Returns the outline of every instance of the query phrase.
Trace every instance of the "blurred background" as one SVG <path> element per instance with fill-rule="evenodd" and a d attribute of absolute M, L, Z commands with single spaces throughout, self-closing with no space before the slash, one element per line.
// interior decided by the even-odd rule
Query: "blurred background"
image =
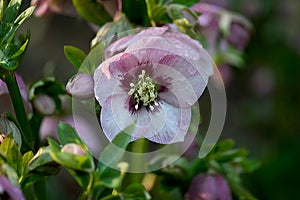
<path fill-rule="evenodd" d="M 254 28 L 250 42 L 245 51 L 245 65 L 241 68 L 226 68 L 226 86 L 228 102 L 227 118 L 222 138 L 231 138 L 235 140 L 238 147 L 248 148 L 250 157 L 260 159 L 263 165 L 254 173 L 244 177 L 246 187 L 257 197 L 264 200 L 297 199 L 300 186 L 300 176 L 298 170 L 300 162 L 300 79 L 300 0 L 294 0 L 232 0 L 227 2 L 226 6 L 234 11 L 240 12 L 252 21 Z M 81 19 L 55 15 L 44 18 L 31 17 L 22 27 L 23 32 L 27 30 L 31 33 L 31 40 L 26 54 L 19 69 L 25 80 L 29 84 L 48 75 L 54 76 L 64 84 L 77 70 L 68 63 L 64 56 L 63 45 L 71 45 L 79 47 L 88 53 L 91 39 L 96 35 L 90 25 Z M 30 0 L 23 1 L 23 6 L 29 6 Z M 76 187 L 67 189 L 76 193 Z"/>

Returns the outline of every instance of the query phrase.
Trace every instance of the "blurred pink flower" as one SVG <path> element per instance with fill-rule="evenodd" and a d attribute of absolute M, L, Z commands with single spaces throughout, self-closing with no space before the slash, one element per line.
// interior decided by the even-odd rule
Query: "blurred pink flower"
<path fill-rule="evenodd" d="M 72 0 L 32 0 L 30 4 L 36 6 L 35 13 L 34 11 L 35 16 L 41 17 L 48 16 L 54 14 L 59 14 L 74 17 L 74 16 L 78 16 L 78 14 L 72 2 Z M 121 9 L 122 9 L 121 2 L 120 0 L 97 0 L 98 3 L 103 5 L 103 6 L 108 13 L 113 17 L 116 15 L 120 15 Z"/>
<path fill-rule="evenodd" d="M 231 200 L 232 198 L 230 189 L 228 184 L 226 180 L 222 175 L 218 174 L 217 175 L 199 174 L 193 178 L 188 191 L 185 195 L 185 200 Z"/>
<path fill-rule="evenodd" d="M 213 63 L 207 52 L 203 49 L 200 43 L 181 33 L 173 31 L 167 27 L 156 27 L 146 29 L 135 35 L 126 37 L 119 40 L 112 44 L 107 50 L 105 56 L 107 59 L 96 69 L 94 74 L 95 88 L 95 96 L 101 106 L 102 106 L 100 119 L 103 130 L 106 136 L 110 141 L 119 133 L 131 124 L 135 124 L 134 130 L 131 134 L 132 140 L 144 137 L 154 142 L 166 144 L 183 141 L 189 127 L 191 116 L 191 107 L 198 99 L 201 95 L 207 84 L 209 76 L 213 74 Z"/>
<path fill-rule="evenodd" d="M 0 177 L 0 199 L 4 199 L 21 200 L 25 200 L 25 198 L 21 190 L 18 186 L 12 185 L 8 179 L 8 178 L 2 175 Z"/>
<path fill-rule="evenodd" d="M 15 114 L 15 112 L 11 101 L 10 96 L 6 83 L 0 79 L 0 113 L 2 113 L 9 112 Z M 29 99 L 28 93 L 28 89 L 26 85 L 21 76 L 16 73 L 15 74 L 16 78 L 22 98 L 23 98 L 23 102 L 25 109 L 26 112 L 29 113 L 32 111 L 32 107 L 30 102 Z"/>
<path fill-rule="evenodd" d="M 35 13 L 34 11 L 35 16 L 42 17 L 51 15 L 55 13 L 56 14 L 60 14 L 70 16 L 76 16 L 78 15 L 74 6 L 73 5 L 72 0 L 32 0 L 30 4 L 36 6 Z"/>
<path fill-rule="evenodd" d="M 231 12 L 222 7 L 213 4 L 207 3 L 203 3 L 201 2 L 194 4 L 191 9 L 202 14 L 198 18 L 202 33 L 207 40 L 209 44 L 209 53 L 215 54 L 220 46 L 220 42 L 224 43 L 225 42 L 242 51 L 248 43 L 250 38 L 251 24 L 247 19 L 240 15 L 236 13 Z"/>

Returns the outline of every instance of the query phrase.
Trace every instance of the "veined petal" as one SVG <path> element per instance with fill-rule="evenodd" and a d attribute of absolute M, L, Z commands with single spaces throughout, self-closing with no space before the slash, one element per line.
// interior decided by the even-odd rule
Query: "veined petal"
<path fill-rule="evenodd" d="M 128 53 L 125 53 L 121 55 L 118 60 L 112 61 L 109 66 L 109 71 L 111 75 L 117 78 L 122 79 L 129 70 L 137 66 L 139 62 L 137 58 L 132 54 Z"/>
<path fill-rule="evenodd" d="M 145 29 L 141 31 L 135 35 L 129 35 L 122 38 L 113 43 L 114 44 L 109 45 L 105 51 L 105 55 L 104 53 L 105 59 L 106 59 L 115 55 L 118 53 L 123 52 L 128 46 L 142 38 L 150 36 L 160 36 L 164 34 L 169 28 L 165 26 L 166 27 L 154 27 L 150 29 Z"/>
<path fill-rule="evenodd" d="M 201 70 L 207 74 L 207 76 L 211 76 L 213 73 L 213 62 L 211 58 L 204 48 L 203 49 L 200 43 L 192 39 L 185 35 L 181 36 L 183 34 L 178 35 L 174 33 L 168 33 L 169 38 L 165 38 L 157 36 L 153 36 L 140 39 L 128 47 L 125 52 L 133 54 L 137 57 L 139 61 L 146 59 L 153 61 L 151 62 L 156 62 L 160 60 L 160 58 L 166 55 L 171 54 L 177 55 L 187 60 L 193 64 L 198 70 Z M 177 39 L 172 38 L 173 34 Z"/>
<path fill-rule="evenodd" d="M 131 124 L 135 124 L 133 132 L 127 134 L 130 134 L 133 140 L 143 137 L 147 138 L 152 141 L 163 144 L 167 144 L 182 141 L 184 140 L 184 137 L 188 130 L 191 118 L 191 107 L 182 109 L 174 107 L 164 102 L 160 102 L 160 106 L 156 107 L 154 112 L 150 111 L 145 108 L 140 109 L 136 112 L 130 112 L 130 108 L 129 97 L 125 95 L 115 95 L 109 97 L 105 103 L 101 111 L 101 117 L 100 117 L 103 130 L 106 136 L 110 141 L 119 133 Z"/>
<path fill-rule="evenodd" d="M 183 108 L 177 108 L 162 101 L 158 112 L 153 112 L 150 116 L 152 124 L 151 128 L 155 131 L 152 132 L 155 134 L 144 133 L 146 138 L 154 142 L 162 144 L 168 144 L 176 142 L 180 142 L 184 141 L 184 138 L 188 130 L 190 124 L 191 116 L 191 109 L 190 107 L 182 109 Z M 164 124 L 160 123 L 164 121 Z"/>
<path fill-rule="evenodd" d="M 156 81 L 157 80 L 161 81 L 168 80 L 167 90 L 160 92 L 159 97 L 171 104 L 177 106 L 190 106 L 194 104 L 201 95 L 206 87 L 209 77 L 205 68 L 197 68 L 194 63 L 189 62 L 181 57 L 176 55 L 166 55 L 160 59 L 159 63 L 156 67 L 154 76 Z M 174 103 L 174 96 L 175 94 L 175 99 L 179 99 L 179 105 Z M 170 92 L 174 94 L 170 95 Z"/>
<path fill-rule="evenodd" d="M 129 126 L 134 123 L 135 118 L 132 118 L 132 116 L 130 112 L 129 103 L 129 98 L 131 98 L 127 95 L 116 94 L 111 96 L 105 101 L 103 106 L 101 110 L 101 114 L 100 119 L 103 131 L 106 136 L 109 140 L 110 141 L 112 141 L 115 136 Z M 130 134 L 132 133 L 127 133 Z"/>
<path fill-rule="evenodd" d="M 104 103 L 108 98 L 109 97 L 115 94 L 127 94 L 128 90 L 127 92 L 125 88 L 124 89 L 117 78 L 110 76 L 111 77 L 106 76 L 106 74 L 102 72 L 102 68 L 100 67 L 99 67 L 95 70 L 94 75 L 94 91 L 95 97 L 99 103 L 103 108 L 104 104 Z"/>

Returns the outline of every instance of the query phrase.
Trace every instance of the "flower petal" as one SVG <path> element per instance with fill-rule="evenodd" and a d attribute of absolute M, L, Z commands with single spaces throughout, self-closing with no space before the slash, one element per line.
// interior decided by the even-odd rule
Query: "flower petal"
<path fill-rule="evenodd" d="M 128 47 L 125 52 L 131 53 L 136 52 L 135 55 L 138 59 L 140 61 L 144 59 L 148 59 L 154 62 L 158 61 L 162 57 L 165 55 L 172 54 L 177 55 L 187 60 L 193 64 L 198 70 L 202 70 L 210 77 L 213 73 L 213 62 L 211 58 L 204 48 L 203 49 L 200 43 L 192 39 L 185 35 L 171 32 L 172 33 L 166 33 L 168 37 L 166 38 L 155 36 L 140 39 Z"/>
<path fill-rule="evenodd" d="M 191 109 L 190 107 L 182 109 L 183 108 L 177 108 L 170 105 L 161 101 L 159 111 L 151 113 L 153 115 L 150 115 L 152 125 L 151 127 L 155 132 L 152 134 L 144 133 L 146 138 L 154 142 L 162 144 L 168 144 L 176 142 L 180 142 L 184 141 L 184 138 L 188 130 L 190 124 L 191 116 Z M 161 129 L 157 132 L 158 127 Z M 147 131 L 151 132 L 148 129 Z M 164 124 L 161 123 L 164 122 Z"/>
<path fill-rule="evenodd" d="M 194 64 L 189 62 L 181 57 L 176 55 L 166 55 L 159 60 L 159 65 L 157 65 L 153 71 L 155 72 L 154 79 L 161 83 L 165 80 L 168 80 L 168 85 L 166 85 L 167 90 L 159 93 L 159 97 L 171 104 L 177 107 L 181 107 L 192 106 L 197 100 L 201 95 L 206 87 L 208 80 L 208 76 L 204 69 L 200 69 L 196 68 Z M 176 104 L 177 101 L 180 104 Z M 176 100 L 176 102 L 173 101 Z"/>
<path fill-rule="evenodd" d="M 128 53 L 124 53 L 123 55 L 122 53 L 118 60 L 112 61 L 109 66 L 109 71 L 111 75 L 117 78 L 122 79 L 125 75 L 125 73 L 129 71 L 131 69 L 137 66 L 139 62 L 137 58 L 132 54 Z"/>
<path fill-rule="evenodd" d="M 166 27 L 155 27 L 147 29 L 145 29 L 139 32 L 138 34 L 134 35 L 129 35 L 122 38 L 118 40 L 112 44 L 107 47 L 104 54 L 105 58 L 106 59 L 118 53 L 122 52 L 130 45 L 140 39 L 145 37 L 152 36 L 160 36 L 164 34 L 168 29 L 168 27 L 164 26 Z"/>
<path fill-rule="evenodd" d="M 127 94 L 129 90 L 129 82 L 127 87 L 119 81 L 124 78 L 126 73 L 130 68 L 135 67 L 138 63 L 138 61 L 133 55 L 126 53 L 125 54 L 121 53 L 110 58 L 101 63 L 94 73 L 94 82 L 95 84 L 94 91 L 96 99 L 98 100 L 101 106 L 102 106 L 109 96 L 116 94 Z"/>
<path fill-rule="evenodd" d="M 105 102 L 101 110 L 101 114 L 100 119 L 103 131 L 106 136 L 109 140 L 110 141 L 112 141 L 115 136 L 129 126 L 134 123 L 135 123 L 135 119 L 131 114 L 129 106 L 130 106 L 129 101 L 129 96 L 127 95 L 118 94 L 110 96 Z M 127 134 L 131 134 L 133 133 L 129 133 Z"/>
<path fill-rule="evenodd" d="M 109 97 L 105 103 L 101 111 L 101 117 L 100 117 L 103 130 L 107 138 L 111 141 L 116 135 L 122 131 L 131 124 L 135 124 L 135 127 L 132 133 L 127 134 L 131 134 L 132 140 L 135 140 L 142 137 L 145 137 L 154 142 L 163 144 L 167 144 L 176 142 L 183 141 L 189 127 L 191 116 L 191 107 L 182 109 L 174 107 L 164 102 L 160 102 L 159 106 L 155 108 L 154 112 L 152 112 L 143 107 L 136 112 L 131 112 L 129 107 L 130 105 L 129 101 L 129 97 L 125 95 L 115 95 Z"/>

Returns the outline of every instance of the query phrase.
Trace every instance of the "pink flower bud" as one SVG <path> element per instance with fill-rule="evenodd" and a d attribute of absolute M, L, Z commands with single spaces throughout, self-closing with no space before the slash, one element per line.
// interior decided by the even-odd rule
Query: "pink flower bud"
<path fill-rule="evenodd" d="M 66 86 L 66 90 L 68 94 L 75 98 L 82 99 L 88 99 L 94 97 L 94 82 L 92 77 L 91 75 L 82 73 L 84 74 L 80 74 L 76 75 L 69 80 Z"/>
<path fill-rule="evenodd" d="M 87 155 L 86 151 L 79 145 L 75 143 L 71 143 L 64 145 L 61 150 L 61 152 L 66 152 L 76 155 L 83 155 L 81 156 Z"/>
<path fill-rule="evenodd" d="M 231 200 L 232 198 L 230 189 L 226 180 L 222 175 L 218 174 L 217 175 L 199 174 L 193 178 L 188 191 L 185 195 L 185 200 Z"/>
<path fill-rule="evenodd" d="M 43 115 L 50 115 L 54 113 L 55 111 L 56 106 L 54 100 L 49 96 L 45 94 L 40 94 L 36 96 L 33 101 L 33 105 L 36 110 Z"/>

